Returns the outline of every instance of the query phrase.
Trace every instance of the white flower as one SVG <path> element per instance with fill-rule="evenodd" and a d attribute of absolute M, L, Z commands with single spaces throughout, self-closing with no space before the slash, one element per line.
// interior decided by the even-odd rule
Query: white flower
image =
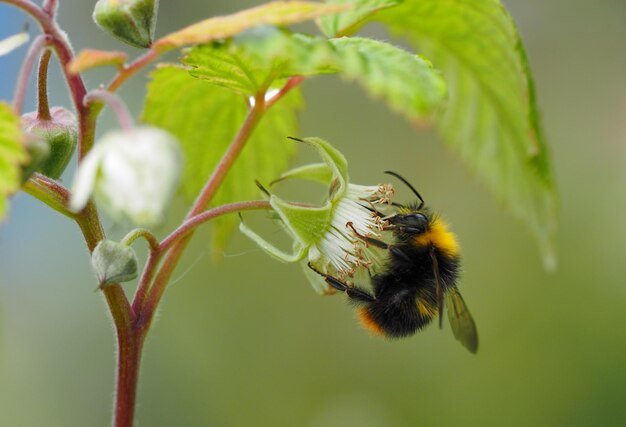
<path fill-rule="evenodd" d="M 154 225 L 161 221 L 169 201 L 177 187 L 181 169 L 182 157 L 177 140 L 168 133 L 160 129 L 151 127 L 137 127 L 129 131 L 125 130 L 113 131 L 105 134 L 81 163 L 75 177 L 70 205 L 71 210 L 78 211 L 83 209 L 93 192 L 96 199 L 113 218 L 119 220 L 129 220 L 138 225 L 149 226 Z"/>
<path fill-rule="evenodd" d="M 240 223 L 240 230 L 254 241 L 269 254 L 282 261 L 289 262 L 303 262 L 305 274 L 317 291 L 321 293 L 329 292 L 329 287 L 323 277 L 307 268 L 310 262 L 319 272 L 346 280 L 354 275 L 359 267 L 369 268 L 377 259 L 373 250 L 364 242 L 363 237 L 381 238 L 380 233 L 383 225 L 380 216 L 375 213 L 385 211 L 394 190 L 390 185 L 364 186 L 348 183 L 347 163 L 343 155 L 323 140 L 316 138 L 307 138 L 302 141 L 316 148 L 326 163 L 313 164 L 294 169 L 282 175 L 279 179 L 298 178 L 317 181 L 329 184 L 329 198 L 322 206 L 307 206 L 287 202 L 274 195 L 270 195 L 270 203 L 294 239 L 293 254 L 287 254 L 265 240 L 249 228 L 244 223 Z"/>

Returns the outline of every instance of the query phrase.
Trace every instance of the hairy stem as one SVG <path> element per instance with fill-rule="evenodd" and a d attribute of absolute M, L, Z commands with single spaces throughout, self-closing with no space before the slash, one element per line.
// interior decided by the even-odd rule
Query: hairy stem
<path fill-rule="evenodd" d="M 84 104 L 87 106 L 97 103 L 103 103 L 108 105 L 113 110 L 117 117 L 120 124 L 121 128 L 128 131 L 134 129 L 134 121 L 124 102 L 115 94 L 106 90 L 98 89 L 89 92 L 84 99 Z"/>
<path fill-rule="evenodd" d="M 48 40 L 46 36 L 40 35 L 32 43 L 26 55 L 19 74 L 14 96 L 13 104 L 15 112 L 18 114 L 22 113 L 26 92 L 30 77 L 36 58 L 40 55 L 41 51 Z"/>
<path fill-rule="evenodd" d="M 257 97 L 254 107 L 250 109 L 246 118 L 238 133 L 218 164 L 212 175 L 194 203 L 187 217 L 187 221 L 205 210 L 229 171 L 265 111 L 264 92 Z M 145 303 L 140 307 L 138 323 L 145 335 L 150 327 L 154 314 L 169 280 L 177 264 L 193 234 L 193 228 L 183 233 L 187 234 L 172 245 L 154 279 L 153 285 L 148 292 Z"/>
<path fill-rule="evenodd" d="M 22 189 L 27 193 L 41 201 L 56 211 L 72 219 L 76 219 L 77 215 L 69 210 L 67 207 L 70 196 L 70 192 L 58 182 L 36 172 L 24 185 Z"/>
<path fill-rule="evenodd" d="M 151 49 L 143 55 L 138 58 L 129 65 L 125 65 L 120 69 L 118 73 L 114 78 L 108 85 L 108 90 L 112 92 L 116 91 L 126 80 L 138 71 L 156 59 L 160 54 L 158 50 Z"/>
<path fill-rule="evenodd" d="M 195 230 L 198 226 L 219 216 L 229 213 L 234 213 L 249 210 L 254 210 L 271 209 L 271 205 L 268 201 L 261 200 L 255 201 L 238 202 L 225 205 L 205 211 L 188 219 L 162 241 L 159 247 L 159 251 L 165 251 L 177 242 Z"/>
<path fill-rule="evenodd" d="M 45 0 L 43 5 L 43 9 L 46 13 L 52 17 L 54 17 L 56 13 L 58 6 L 58 1 L 56 0 Z"/>
<path fill-rule="evenodd" d="M 48 100 L 48 67 L 52 51 L 46 49 L 41 56 L 39 64 L 38 77 L 38 118 L 42 120 L 50 120 L 51 118 Z"/>

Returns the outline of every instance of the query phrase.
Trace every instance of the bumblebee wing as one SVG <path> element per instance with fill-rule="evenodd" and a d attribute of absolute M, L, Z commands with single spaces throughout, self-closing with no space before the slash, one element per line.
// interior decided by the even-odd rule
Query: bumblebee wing
<path fill-rule="evenodd" d="M 451 287 L 447 293 L 447 304 L 448 318 L 455 338 L 461 342 L 464 347 L 468 349 L 472 353 L 476 353 L 478 349 L 478 335 L 476 325 L 458 289 Z"/>

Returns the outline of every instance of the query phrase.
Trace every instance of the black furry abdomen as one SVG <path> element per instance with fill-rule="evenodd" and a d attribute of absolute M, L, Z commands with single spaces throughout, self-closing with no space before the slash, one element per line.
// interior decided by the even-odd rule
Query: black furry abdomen
<path fill-rule="evenodd" d="M 431 257 L 432 246 L 416 247 L 409 244 L 395 246 L 404 256 L 393 255 L 389 261 L 389 268 L 383 273 L 376 275 L 372 278 L 375 300 L 368 305 L 367 310 L 371 318 L 384 332 L 388 337 L 405 337 L 413 334 L 427 325 L 438 315 L 438 311 L 436 282 L 433 261 Z M 456 286 L 459 270 L 459 259 L 434 249 L 439 272 L 439 277 L 445 294 L 449 288 Z"/>

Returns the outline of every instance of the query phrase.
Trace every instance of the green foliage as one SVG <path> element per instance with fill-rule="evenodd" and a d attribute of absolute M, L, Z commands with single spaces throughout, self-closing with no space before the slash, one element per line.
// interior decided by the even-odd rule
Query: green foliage
<path fill-rule="evenodd" d="M 372 96 L 381 98 L 394 110 L 402 114 L 410 120 L 414 120 L 429 115 L 440 108 L 446 93 L 446 84 L 438 72 L 432 68 L 431 63 L 421 57 L 386 43 L 370 39 L 353 37 L 355 38 L 340 38 L 331 40 L 342 59 L 342 72 L 346 78 L 359 82 Z"/>
<path fill-rule="evenodd" d="M 21 182 L 21 165 L 27 161 L 28 156 L 25 150 L 24 143 L 24 137 L 20 125 L 20 119 L 15 114 L 11 106 L 5 103 L 0 103 L 0 220 L 6 215 L 7 207 L 7 197 L 13 194 L 20 188 Z"/>
<path fill-rule="evenodd" d="M 373 96 L 385 100 L 392 108 L 412 120 L 428 116 L 440 108 L 445 96 L 445 84 L 439 73 L 433 69 L 429 61 L 387 43 L 363 38 L 344 38 L 328 40 L 266 29 L 245 34 L 228 42 L 193 48 L 183 61 L 192 67 L 191 74 L 244 95 L 253 95 L 271 83 L 273 79 L 283 79 L 287 77 L 337 72 L 347 79 L 359 82 L 364 89 Z"/>
<path fill-rule="evenodd" d="M 145 121 L 168 130 L 180 140 L 185 154 L 185 167 L 183 177 L 183 191 L 192 201 L 198 193 L 234 138 L 246 115 L 246 100 L 236 93 L 192 77 L 182 68 L 167 66 L 159 69 L 154 73 L 149 87 L 143 117 Z M 285 136 L 297 134 L 296 111 L 302 104 L 300 92 L 294 90 L 266 113 L 213 200 L 214 206 L 237 201 L 258 198 L 258 190 L 254 183 L 255 179 L 268 182 L 278 176 L 286 167 L 297 146 Z M 220 248 L 239 220 L 235 217 L 222 217 L 212 222 L 214 248 Z"/>
<path fill-rule="evenodd" d="M 339 37 L 349 35 L 355 32 L 362 25 L 376 12 L 380 10 L 395 6 L 401 3 L 404 0 L 326 0 L 326 4 L 348 4 L 353 6 L 348 11 L 329 16 L 319 18 L 318 21 L 320 28 L 328 37 Z"/>
<path fill-rule="evenodd" d="M 533 85 L 524 51 L 516 28 L 510 16 L 497 0 L 452 1 L 424 0 L 408 0 L 401 6 L 382 12 L 378 16 L 394 33 L 406 37 L 433 61 L 443 72 L 449 87 L 449 105 L 438 121 L 438 126 L 446 141 L 512 210 L 514 214 L 526 222 L 538 239 L 547 263 L 551 263 L 551 243 L 556 227 L 556 195 L 549 162 L 549 155 L 540 129 Z"/>
<path fill-rule="evenodd" d="M 338 59 L 334 49 L 326 39 L 310 37 L 299 34 L 289 34 L 272 27 L 262 27 L 244 33 L 228 41 L 199 46 L 191 49 L 182 62 L 192 67 L 191 75 L 230 89 L 247 96 L 253 96 L 265 88 L 275 80 L 297 75 L 301 76 L 336 72 Z"/>

